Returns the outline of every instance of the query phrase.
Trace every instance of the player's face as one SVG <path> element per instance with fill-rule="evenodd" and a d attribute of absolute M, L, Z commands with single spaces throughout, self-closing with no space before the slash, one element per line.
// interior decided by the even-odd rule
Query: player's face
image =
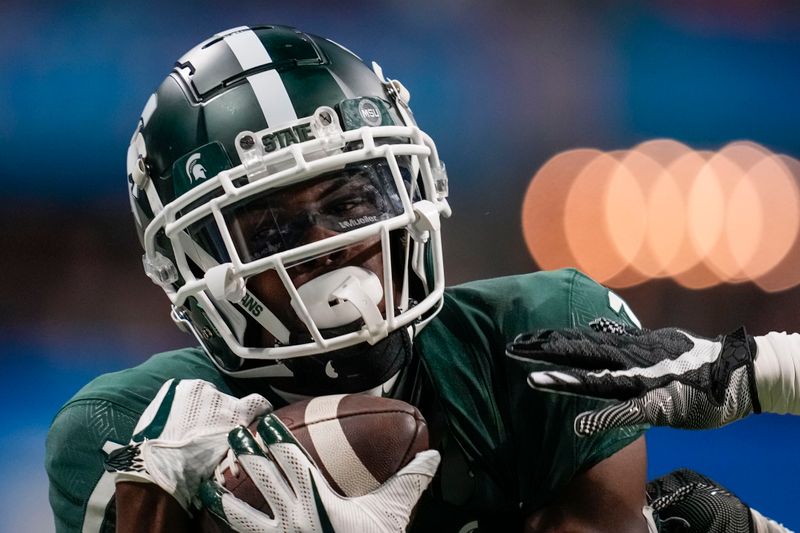
<path fill-rule="evenodd" d="M 229 224 L 239 252 L 245 260 L 253 260 L 320 240 L 400 214 L 399 199 L 386 192 L 387 185 L 379 172 L 372 168 L 366 167 L 361 169 L 349 169 L 276 191 L 250 202 L 236 210 Z M 287 270 L 295 288 L 329 271 L 347 266 L 357 266 L 372 271 L 382 280 L 383 267 L 381 239 L 377 236 L 331 253 L 320 255 L 289 266 Z M 268 270 L 250 279 L 247 287 L 277 315 L 293 331 L 305 331 L 305 327 L 290 307 L 290 297 L 276 271 Z M 383 301 L 379 307 L 383 310 Z"/>

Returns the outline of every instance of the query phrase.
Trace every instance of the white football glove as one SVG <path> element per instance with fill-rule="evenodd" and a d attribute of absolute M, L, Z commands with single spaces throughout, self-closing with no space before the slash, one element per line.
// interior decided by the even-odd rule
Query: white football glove
<path fill-rule="evenodd" d="M 105 461 L 105 469 L 111 472 L 118 472 L 117 481 L 152 482 L 171 494 L 188 512 L 202 481 L 210 476 L 228 450 L 227 433 L 242 423 L 246 425 L 271 410 L 272 406 L 265 398 L 255 394 L 239 399 L 219 391 L 210 383 L 200 380 L 179 380 L 171 379 L 164 383 L 137 423 L 130 444 L 112 452 Z"/>
<path fill-rule="evenodd" d="M 440 461 L 439 453 L 434 450 L 422 451 L 406 466 L 371 493 L 357 497 L 341 497 L 329 485 L 322 474 L 287 428 L 274 415 L 267 415 L 259 422 L 256 438 L 244 426 L 230 431 L 229 440 L 237 468 L 244 468 L 263 496 L 274 516 L 260 512 L 234 496 L 214 478 L 202 484 L 200 495 L 206 508 L 236 531 L 242 533 L 267 533 L 313 531 L 336 532 L 384 533 L 405 531 L 416 503 L 432 479 Z"/>

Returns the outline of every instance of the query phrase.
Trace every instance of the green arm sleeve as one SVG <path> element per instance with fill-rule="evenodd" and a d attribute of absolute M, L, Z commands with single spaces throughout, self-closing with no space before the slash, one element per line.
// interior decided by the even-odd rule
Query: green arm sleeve
<path fill-rule="evenodd" d="M 47 438 L 45 464 L 49 479 L 49 497 L 57 532 L 104 531 L 114 531 L 114 506 L 110 505 L 114 492 L 113 477 L 105 472 L 103 465 L 106 453 L 115 447 L 128 442 L 137 417 L 125 409 L 106 401 L 96 400 L 81 400 L 69 404 L 62 409 L 53 421 Z"/>

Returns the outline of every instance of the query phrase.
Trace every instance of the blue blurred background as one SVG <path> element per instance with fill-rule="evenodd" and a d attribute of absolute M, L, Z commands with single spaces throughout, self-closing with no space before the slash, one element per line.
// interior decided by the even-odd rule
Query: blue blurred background
<path fill-rule="evenodd" d="M 139 248 L 129 216 L 124 176 L 126 146 L 145 101 L 184 50 L 220 30 L 249 23 L 282 23 L 332 38 L 368 60 L 378 60 L 389 77 L 401 79 L 409 89 L 419 124 L 435 138 L 450 173 L 453 216 L 446 224 L 446 270 L 450 283 L 538 269 L 524 245 L 520 228 L 521 199 L 535 171 L 553 154 L 573 147 L 628 148 L 649 138 L 671 137 L 697 148 L 716 149 L 734 139 L 752 139 L 774 150 L 800 158 L 800 6 L 793 1 L 697 0 L 653 2 L 505 1 L 274 2 L 28 2 L 5 0 L 0 8 L 0 185 L 3 197 L 0 268 L 3 275 L 0 320 L 1 428 L 0 531 L 52 532 L 42 449 L 49 423 L 60 405 L 96 374 L 133 365 L 153 353 L 193 342 L 171 326 L 165 296 L 142 275 Z M 799 529 L 800 464 L 795 453 L 800 420 L 765 415 L 713 432 L 652 431 L 649 438 L 650 472 L 655 477 L 680 466 L 693 467 L 723 483 L 763 513 Z M 646 326 L 681 325 L 712 336 L 746 323 L 751 333 L 800 329 L 797 289 L 767 295 L 751 284 L 725 285 L 693 292 L 663 279 L 620 291 Z"/>

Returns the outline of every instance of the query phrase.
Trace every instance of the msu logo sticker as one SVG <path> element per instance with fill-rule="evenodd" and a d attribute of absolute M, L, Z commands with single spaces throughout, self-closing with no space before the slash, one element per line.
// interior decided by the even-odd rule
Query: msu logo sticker
<path fill-rule="evenodd" d="M 381 112 L 375 103 L 367 99 L 362 99 L 358 105 L 358 111 L 364 123 L 369 126 L 380 126 L 382 123 L 382 117 Z"/>

